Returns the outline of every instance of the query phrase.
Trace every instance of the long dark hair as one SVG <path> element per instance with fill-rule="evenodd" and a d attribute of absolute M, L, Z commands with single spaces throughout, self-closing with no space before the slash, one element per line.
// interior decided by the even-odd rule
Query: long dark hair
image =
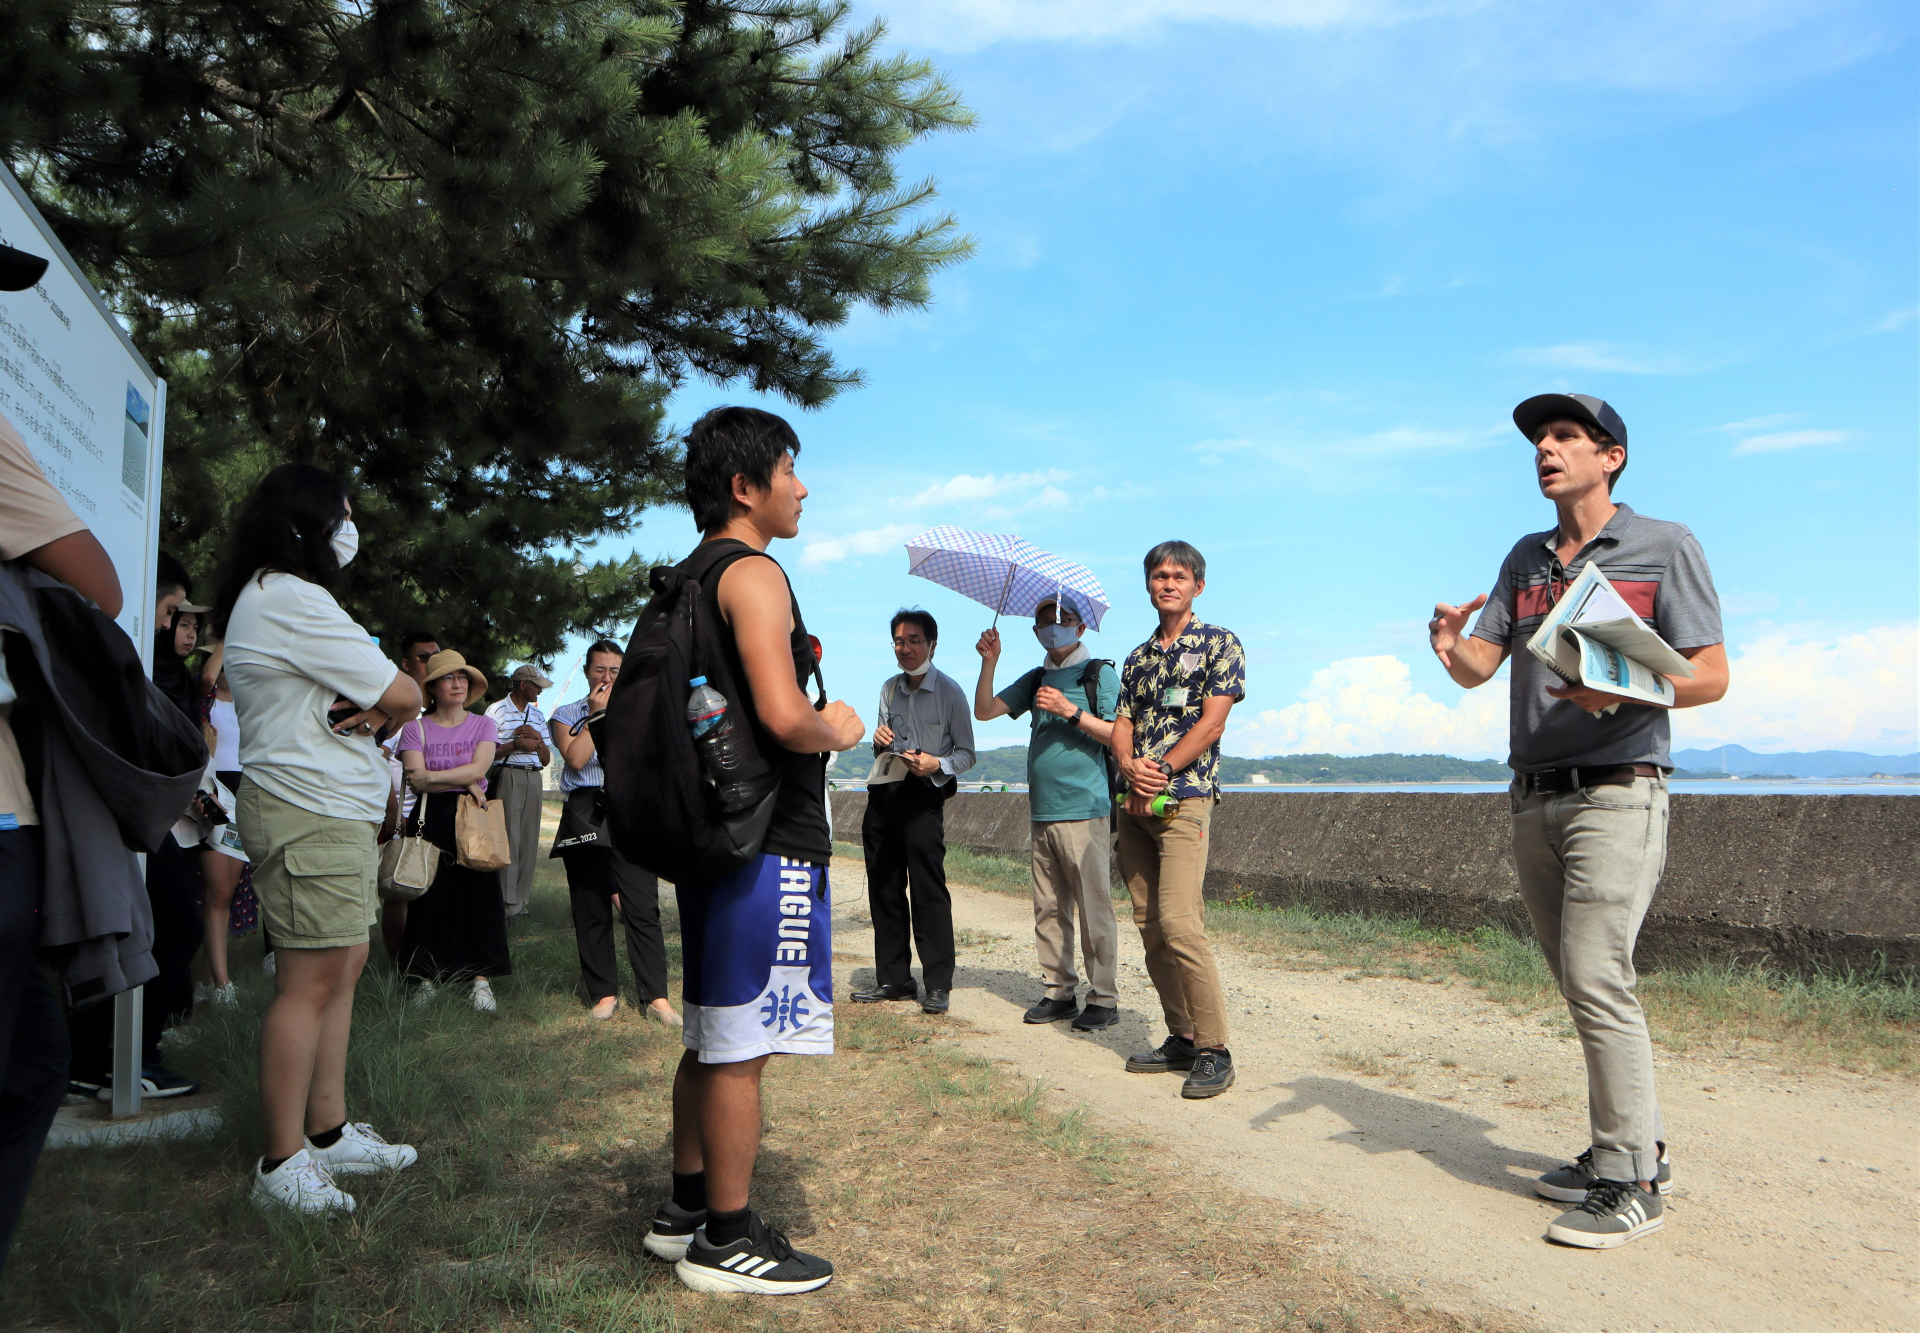
<path fill-rule="evenodd" d="M 329 542 L 346 517 L 347 486 L 331 473 L 310 464 L 287 463 L 270 470 L 240 506 L 232 522 L 217 582 L 212 619 L 217 636 L 224 638 L 231 613 L 248 580 L 265 571 L 285 572 L 315 584 L 335 595 L 342 570 Z"/>

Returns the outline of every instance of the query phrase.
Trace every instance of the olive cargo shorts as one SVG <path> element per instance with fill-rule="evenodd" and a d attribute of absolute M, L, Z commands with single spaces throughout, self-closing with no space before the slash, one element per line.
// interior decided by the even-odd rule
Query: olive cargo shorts
<path fill-rule="evenodd" d="M 314 813 L 263 790 L 245 776 L 236 797 L 238 823 L 243 847 L 253 865 L 253 880 L 263 918 L 276 948 L 323 948 L 366 943 L 376 914 L 378 853 L 376 846 L 377 825 L 368 821 L 334 818 Z"/>

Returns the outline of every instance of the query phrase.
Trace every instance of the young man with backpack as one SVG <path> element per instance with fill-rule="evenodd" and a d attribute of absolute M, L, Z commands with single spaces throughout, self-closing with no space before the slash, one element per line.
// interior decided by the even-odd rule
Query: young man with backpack
<path fill-rule="evenodd" d="M 1034 712 L 1028 758 L 1032 877 L 1036 940 L 1045 993 L 1023 1016 L 1028 1023 L 1043 1024 L 1070 1017 L 1075 1031 L 1099 1031 L 1118 1022 L 1116 969 L 1117 923 L 1110 892 L 1112 801 L 1107 751 L 1120 684 L 1112 662 L 1092 658 L 1081 640 L 1087 626 L 1074 593 L 1064 591 L 1036 608 L 1034 632 L 1045 650 L 1043 661 L 996 695 L 992 685 L 1002 646 L 996 629 L 984 632 L 976 646 L 983 662 L 974 697 L 974 717 L 979 721 Z M 1090 991 L 1085 1009 L 1078 1008 L 1073 946 L 1076 915 Z"/>
<path fill-rule="evenodd" d="M 610 823 L 617 845 L 676 884 L 684 956 L 684 1053 L 674 1084 L 672 1197 L 657 1212 L 643 1245 L 657 1256 L 675 1260 L 679 1280 L 700 1292 L 783 1294 L 814 1290 L 832 1279 L 832 1263 L 798 1251 L 749 1208 L 749 1190 L 761 1133 L 760 1077 L 771 1054 L 832 1053 L 830 829 L 825 803 L 826 753 L 857 746 L 866 728 L 847 703 L 810 702 L 801 683 L 818 677 L 818 658 L 783 569 L 764 553 L 772 540 L 795 538 L 806 489 L 794 474 L 799 441 L 783 418 L 755 409 L 725 406 L 706 413 L 688 432 L 685 455 L 686 499 L 704 540 L 674 571 L 655 571 L 656 598 L 637 627 L 607 711 L 604 754 Z M 686 713 L 693 679 L 724 696 L 727 712 L 706 735 L 725 747 L 719 757 L 698 751 Z M 700 782 L 701 762 L 734 764 L 739 783 Z M 690 786 L 699 804 L 678 800 Z"/>

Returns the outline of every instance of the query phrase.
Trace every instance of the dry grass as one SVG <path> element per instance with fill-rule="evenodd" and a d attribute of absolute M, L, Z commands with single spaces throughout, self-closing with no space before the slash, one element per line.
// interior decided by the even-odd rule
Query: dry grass
<path fill-rule="evenodd" d="M 942 1034 L 941 1020 L 852 1006 L 840 1010 L 842 1052 L 834 1058 L 777 1061 L 766 1083 L 766 1136 L 754 1202 L 800 1244 L 832 1258 L 840 1274 L 825 1290 L 803 1298 L 722 1300 L 686 1292 L 638 1243 L 667 1178 L 668 1082 L 679 1051 L 673 1034 L 626 1014 L 605 1026 L 588 1019 L 572 994 L 572 942 L 559 885 L 544 876 L 530 924 L 514 931 L 516 976 L 499 984 L 502 1013 L 490 1022 L 445 999 L 423 1017 L 371 979 L 361 1000 L 351 1091 L 355 1111 L 421 1146 L 422 1164 L 388 1181 L 355 1180 L 360 1211 L 332 1224 L 263 1219 L 246 1204 L 245 1186 L 257 1147 L 249 1048 L 266 988 L 246 966 L 247 1005 L 199 1018 L 177 1061 L 221 1085 L 234 1112 L 230 1129 L 205 1143 L 49 1154 L 0 1295 L 0 1328 L 233 1333 L 243 1330 L 500 1330 L 518 1333 L 709 1330 L 881 1333 L 886 1330 L 1452 1329 L 1460 1322 L 1408 1306 L 1329 1261 L 1318 1221 L 1189 1177 L 1147 1145 L 1116 1140 Z"/>

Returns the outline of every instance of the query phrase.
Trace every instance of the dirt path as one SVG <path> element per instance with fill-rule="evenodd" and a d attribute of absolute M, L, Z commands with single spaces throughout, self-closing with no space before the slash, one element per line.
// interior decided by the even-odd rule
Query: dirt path
<path fill-rule="evenodd" d="M 1542 1235 L 1559 1207 L 1532 1195 L 1530 1179 L 1585 1145 L 1584 1077 L 1577 1047 L 1545 1014 L 1516 1019 L 1469 987 L 1284 970 L 1217 942 L 1230 997 L 1238 1086 L 1211 1102 L 1183 1102 L 1174 1078 L 1125 1074 L 1120 1057 L 1164 1036 L 1135 931 L 1122 920 L 1120 1025 L 1092 1038 L 1020 1021 L 1039 992 L 1028 904 L 1007 895 L 956 887 L 954 913 L 962 944 L 952 1010 L 978 1030 L 977 1047 L 1182 1159 L 1179 1169 L 1324 1214 L 1338 1254 L 1380 1283 L 1405 1287 L 1424 1303 L 1465 1315 L 1503 1310 L 1555 1330 L 1777 1330 L 1798 1332 L 1920 1329 L 1915 1193 L 1920 1097 L 1902 1080 L 1780 1068 L 1740 1051 L 1657 1052 L 1664 1109 L 1674 1138 L 1675 1188 L 1664 1232 L 1614 1253 L 1551 1246 Z M 858 861 L 835 860 L 836 948 L 842 979 L 871 980 L 871 935 Z"/>

